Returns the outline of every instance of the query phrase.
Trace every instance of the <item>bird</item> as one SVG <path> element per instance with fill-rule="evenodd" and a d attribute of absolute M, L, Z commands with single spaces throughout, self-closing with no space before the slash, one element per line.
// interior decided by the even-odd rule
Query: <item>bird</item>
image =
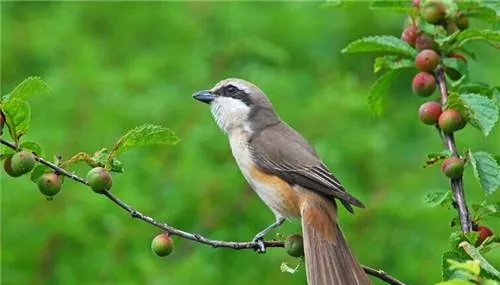
<path fill-rule="evenodd" d="M 255 235 L 253 241 L 258 243 L 260 253 L 265 251 L 263 239 L 266 234 L 283 224 L 285 220 L 301 220 L 307 280 L 309 285 L 363 285 L 372 284 L 349 247 L 337 222 L 337 200 L 351 213 L 354 207 L 364 208 L 364 204 L 346 191 L 339 181 L 322 161 L 308 141 L 279 117 L 265 93 L 253 83 L 237 78 L 229 78 L 220 81 L 210 89 L 196 92 L 192 95 L 194 99 L 210 105 L 211 112 L 216 124 L 227 135 L 232 153 L 242 174 L 250 186 L 275 216 L 275 221 L 270 225 Z"/>

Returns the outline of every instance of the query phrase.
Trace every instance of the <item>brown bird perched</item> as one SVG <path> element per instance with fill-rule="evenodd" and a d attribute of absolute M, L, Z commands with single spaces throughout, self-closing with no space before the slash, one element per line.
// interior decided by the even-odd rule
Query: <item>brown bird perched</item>
<path fill-rule="evenodd" d="M 266 233 L 279 226 L 287 219 L 301 219 L 302 226 L 308 285 L 362 285 L 371 284 L 367 276 L 350 250 L 337 223 L 336 198 L 352 213 L 352 206 L 365 207 L 360 201 L 348 193 L 320 159 L 309 143 L 298 133 L 280 119 L 266 95 L 256 85 L 241 79 L 231 78 L 220 81 L 211 89 L 198 92 L 192 95 L 197 100 L 209 104 L 216 123 L 228 136 L 233 155 L 242 173 L 252 188 L 275 215 L 276 221 L 255 236 L 254 241 L 259 242 L 260 251 L 264 251 L 263 237 Z"/>

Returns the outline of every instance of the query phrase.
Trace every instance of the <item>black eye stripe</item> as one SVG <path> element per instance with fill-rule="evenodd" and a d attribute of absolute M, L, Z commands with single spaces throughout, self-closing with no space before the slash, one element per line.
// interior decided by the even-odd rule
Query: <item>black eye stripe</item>
<path fill-rule="evenodd" d="M 232 85 L 227 85 L 225 89 L 226 89 L 227 93 L 231 94 L 236 92 L 240 90 L 239 89 Z"/>

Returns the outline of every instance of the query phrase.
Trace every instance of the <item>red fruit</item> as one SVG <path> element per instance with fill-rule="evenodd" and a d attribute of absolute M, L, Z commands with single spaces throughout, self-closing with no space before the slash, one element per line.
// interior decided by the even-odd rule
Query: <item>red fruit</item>
<path fill-rule="evenodd" d="M 89 185 L 92 189 L 94 191 L 98 193 L 102 193 L 111 189 L 112 185 L 112 178 L 108 171 L 104 168 L 100 167 L 95 167 L 88 172 L 87 177 L 87 178 Z"/>
<path fill-rule="evenodd" d="M 422 71 L 433 71 L 437 66 L 439 62 L 440 58 L 438 54 L 433 50 L 429 49 L 425 49 L 420 52 L 417 55 L 415 59 L 415 64 L 418 69 Z"/>
<path fill-rule="evenodd" d="M 164 256 L 168 256 L 173 250 L 173 241 L 167 233 L 163 233 L 158 235 L 153 239 L 151 246 L 153 252 L 159 256 L 164 257 Z"/>
<path fill-rule="evenodd" d="M 432 24 L 436 24 L 443 20 L 445 16 L 445 9 L 444 4 L 440 1 L 436 0 L 434 1 L 427 1 L 425 5 L 420 9 L 421 13 L 421 15 L 425 21 L 426 21 Z"/>
<path fill-rule="evenodd" d="M 418 95 L 423 97 L 427 97 L 431 95 L 434 91 L 436 88 L 436 81 L 433 75 L 433 74 L 424 71 L 420 71 L 422 72 L 417 73 L 413 79 L 412 84 L 412 88 L 414 92 Z"/>
<path fill-rule="evenodd" d="M 462 176 L 464 167 L 464 161 L 461 159 L 457 157 L 449 157 L 443 162 L 441 166 L 441 170 L 450 178 L 458 178 Z"/>
<path fill-rule="evenodd" d="M 426 49 L 431 49 L 437 51 L 438 51 L 438 46 L 437 44 L 431 36 L 427 34 L 423 33 L 419 35 L 418 35 L 415 42 L 415 47 L 418 51 Z"/>
<path fill-rule="evenodd" d="M 466 120 L 464 119 L 460 113 L 452 109 L 448 109 L 444 111 L 443 111 L 441 115 L 439 117 L 438 123 L 440 128 L 446 133 L 450 134 L 464 128 L 466 124 Z"/>
<path fill-rule="evenodd" d="M 477 232 L 478 230 L 479 234 L 479 237 L 477 241 L 477 245 L 479 245 L 483 243 L 487 238 L 493 235 L 493 232 L 488 227 L 482 226 L 478 226 Z"/>
<path fill-rule="evenodd" d="M 38 179 L 37 184 L 39 189 L 41 193 L 47 196 L 51 197 L 57 194 L 60 190 L 62 185 L 61 180 L 61 178 L 55 173 L 45 173 Z"/>
<path fill-rule="evenodd" d="M 430 101 L 421 105 L 418 112 L 419 117 L 422 122 L 427 125 L 433 125 L 437 124 L 439 117 L 442 112 L 442 109 L 440 104 L 434 101 Z"/>
<path fill-rule="evenodd" d="M 401 36 L 402 41 L 403 40 L 412 46 L 415 46 L 416 39 L 418 34 L 416 25 L 409 25 L 411 26 L 406 27 L 403 32 Z"/>
<path fill-rule="evenodd" d="M 465 15 L 461 13 L 458 15 L 457 24 L 458 29 L 463 30 L 468 29 L 469 25 L 469 18 Z"/>

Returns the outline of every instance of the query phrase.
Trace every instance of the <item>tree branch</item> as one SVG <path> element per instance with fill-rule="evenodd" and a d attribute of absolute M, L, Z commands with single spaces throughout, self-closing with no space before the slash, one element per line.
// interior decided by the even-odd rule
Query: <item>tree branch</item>
<path fill-rule="evenodd" d="M 472 231 L 472 225 L 469 212 L 466 204 L 465 195 L 463 187 L 463 180 L 461 175 L 459 178 L 450 179 L 450 186 L 453 193 L 454 199 L 456 203 L 461 226 L 462 232 L 468 232 Z M 446 104 L 448 95 L 446 83 L 444 66 L 441 63 L 436 70 L 436 75 L 437 81 L 439 88 L 441 100 L 441 104 L 444 106 Z M 443 132 L 438 128 L 439 132 L 442 139 L 446 147 L 452 152 L 452 156 L 458 157 L 457 149 L 454 138 L 454 134 L 447 134 Z"/>
<path fill-rule="evenodd" d="M 187 232 L 157 221 L 154 219 L 136 210 L 120 199 L 109 191 L 105 191 L 102 195 L 106 197 L 115 204 L 130 214 L 132 218 L 136 218 L 152 225 L 167 232 L 171 235 L 175 235 L 187 239 L 214 247 L 229 248 L 238 250 L 243 249 L 259 249 L 260 247 L 257 242 L 241 242 L 214 240 L 205 237 L 199 234 Z M 33 153 L 36 161 L 54 170 L 57 174 L 65 176 L 77 182 L 89 186 L 88 182 L 83 178 L 56 165 Z M 407 285 L 381 270 L 377 270 L 367 266 L 362 265 L 363 270 L 368 274 L 378 278 L 386 283 L 394 285 Z M 284 247 L 284 242 L 278 240 L 264 241 L 265 246 L 270 248 L 275 247 Z M 0 139 L 0 143 L 8 147 L 17 151 L 21 150 L 16 145 L 1 138 Z"/>

